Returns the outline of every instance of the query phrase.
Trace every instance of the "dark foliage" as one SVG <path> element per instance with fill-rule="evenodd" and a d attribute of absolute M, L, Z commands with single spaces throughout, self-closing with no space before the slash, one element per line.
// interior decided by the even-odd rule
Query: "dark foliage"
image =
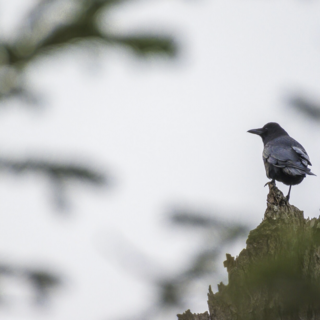
<path fill-rule="evenodd" d="M 28 281 L 27 282 L 34 294 L 34 302 L 39 305 L 41 305 L 47 301 L 50 297 L 51 292 L 57 287 L 61 285 L 62 283 L 61 277 L 56 275 L 51 272 L 35 268 L 21 267 L 15 265 L 5 264 L 1 263 L 0 266 L 0 280 L 13 278 L 15 279 Z M 2 300 L 6 297 L 6 293 L 2 291 Z"/>
<path fill-rule="evenodd" d="M 300 96 L 294 96 L 289 99 L 289 104 L 299 112 L 306 116 L 310 119 L 317 121 L 320 121 L 320 105 L 319 101 L 314 101 L 309 98 Z"/>
<path fill-rule="evenodd" d="M 132 32 L 124 34 L 116 34 L 108 29 L 104 29 L 101 22 L 108 19 L 107 12 L 115 6 L 120 5 L 125 1 L 119 0 L 41 0 L 36 2 L 34 6 L 22 22 L 14 38 L 0 39 L 0 106 L 3 99 L 17 98 L 21 99 L 21 105 L 39 102 L 39 98 L 27 84 L 27 70 L 41 57 L 51 57 L 57 52 L 64 52 L 75 46 L 82 48 L 91 48 L 93 43 L 103 47 L 118 46 L 128 49 L 139 57 L 145 57 L 151 55 L 159 55 L 174 57 L 177 52 L 177 47 L 173 37 L 160 33 L 144 33 Z M 110 186 L 111 178 L 99 168 L 92 168 L 86 164 L 79 165 L 75 161 L 65 162 L 52 160 L 48 161 L 34 158 L 29 160 L 0 157 L 0 168 L 3 172 L 21 175 L 26 173 L 43 175 L 51 181 L 55 205 L 60 209 L 67 208 L 67 199 L 65 189 L 66 184 L 70 182 L 79 182 L 99 187 Z M 0 277 L 9 277 L 28 280 L 35 293 L 35 297 L 38 302 L 43 302 L 48 296 L 49 291 L 60 283 L 60 279 L 50 272 L 0 264 Z"/>
<path fill-rule="evenodd" d="M 28 91 L 22 78 L 22 74 L 25 68 L 32 62 L 38 59 L 40 56 L 47 55 L 58 50 L 66 49 L 77 44 L 83 44 L 90 48 L 92 40 L 104 46 L 111 46 L 115 45 L 122 46 L 131 50 L 140 56 L 144 56 L 152 54 L 162 54 L 170 56 L 174 56 L 177 51 L 177 47 L 173 38 L 162 34 L 143 34 L 139 33 L 119 34 L 103 29 L 99 18 L 114 6 L 120 4 L 125 1 L 119 0 L 79 0 L 75 1 L 69 0 L 62 1 L 58 0 L 42 0 L 32 9 L 27 17 L 21 24 L 20 31 L 16 38 L 9 41 L 0 40 L 0 91 L 0 99 L 20 95 L 25 96 Z M 57 19 L 61 14 L 61 20 Z M 65 12 L 65 16 L 60 13 Z"/>

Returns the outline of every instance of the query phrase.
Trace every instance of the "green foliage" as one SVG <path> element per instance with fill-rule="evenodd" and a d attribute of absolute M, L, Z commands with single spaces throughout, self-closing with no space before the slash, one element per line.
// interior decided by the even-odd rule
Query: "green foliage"
<path fill-rule="evenodd" d="M 25 69 L 33 65 L 31 64 L 42 56 L 50 56 L 57 51 L 65 51 L 75 45 L 79 45 L 91 48 L 93 42 L 103 46 L 121 46 L 132 51 L 139 56 L 145 57 L 149 55 L 159 54 L 172 57 L 176 54 L 177 48 L 172 37 L 163 35 L 132 33 L 131 35 L 116 34 L 110 31 L 102 28 L 101 16 L 108 20 L 107 12 L 115 6 L 121 5 L 124 1 L 118 0 L 41 0 L 35 4 L 21 24 L 18 33 L 14 39 L 0 40 L 0 107 L 2 99 L 16 97 L 22 98 L 29 102 L 36 102 L 37 98 L 25 84 Z M 69 180 L 101 186 L 110 181 L 110 177 L 108 177 L 97 169 L 65 163 L 60 164 L 38 160 L 26 160 L 0 159 L 0 168 L 17 173 L 29 172 L 45 174 L 51 180 L 54 187 L 56 204 L 61 208 L 66 207 L 66 198 L 64 194 L 63 184 Z"/>
<path fill-rule="evenodd" d="M 162 34 L 132 32 L 124 34 L 119 34 L 112 32 L 109 23 L 102 23 L 110 27 L 104 29 L 101 22 L 107 22 L 109 10 L 116 6 L 120 5 L 125 1 L 119 0 L 40 0 L 35 2 L 34 6 L 21 23 L 16 35 L 8 39 L 0 38 L 0 107 L 2 100 L 10 98 L 19 98 L 32 103 L 37 102 L 37 97 L 32 93 L 27 85 L 27 69 L 32 68 L 33 63 L 42 57 L 51 57 L 57 52 L 64 52 L 75 46 L 91 48 L 93 43 L 104 47 L 119 46 L 129 50 L 138 56 L 144 58 L 150 55 L 161 55 L 173 58 L 178 51 L 173 37 Z M 86 165 L 80 165 L 75 161 L 66 162 L 49 160 L 34 159 L 20 160 L 0 157 L 0 171 L 8 173 L 12 173 L 20 175 L 25 173 L 38 174 L 47 178 L 51 183 L 54 196 L 54 203 L 60 209 L 67 208 L 66 186 L 70 181 L 100 187 L 110 186 L 111 177 L 103 172 L 104 170 Z M 41 270 L 32 270 L 3 263 L 0 266 L 0 278 L 10 277 L 28 281 L 36 295 L 36 299 L 39 303 L 48 296 L 50 290 L 61 283 L 60 278 L 51 273 Z"/>
<path fill-rule="evenodd" d="M 43 55 L 47 55 L 58 50 L 65 50 L 76 44 L 87 45 L 90 49 L 90 44 L 93 40 L 104 46 L 111 46 L 118 45 L 130 49 L 139 56 L 146 56 L 152 54 L 161 54 L 173 57 L 177 51 L 177 47 L 172 37 L 158 34 L 145 34 L 135 33 L 128 35 L 116 34 L 111 31 L 102 29 L 100 16 L 108 17 L 106 13 L 116 5 L 120 5 L 123 1 L 119 0 L 42 0 L 36 4 L 27 17 L 22 23 L 19 33 L 14 40 L 8 41 L 0 40 L 0 99 L 19 95 L 23 96 L 27 90 L 23 85 L 22 74 L 26 66 L 33 62 Z"/>

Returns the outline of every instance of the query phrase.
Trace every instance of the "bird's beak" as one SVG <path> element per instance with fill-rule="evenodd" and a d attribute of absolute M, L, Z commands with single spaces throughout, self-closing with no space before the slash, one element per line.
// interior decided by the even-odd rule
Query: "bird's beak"
<path fill-rule="evenodd" d="M 264 132 L 263 128 L 258 128 L 260 129 L 252 129 L 247 131 L 247 132 L 261 136 Z"/>

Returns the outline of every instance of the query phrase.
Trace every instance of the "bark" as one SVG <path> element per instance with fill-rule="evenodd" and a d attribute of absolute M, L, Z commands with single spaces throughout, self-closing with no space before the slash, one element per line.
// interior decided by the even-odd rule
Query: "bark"
<path fill-rule="evenodd" d="M 282 193 L 273 185 L 269 183 L 269 193 L 267 199 L 267 206 L 262 223 L 255 229 L 250 232 L 246 244 L 246 248 L 241 251 L 239 256 L 235 258 L 228 254 L 224 265 L 227 269 L 229 281 L 228 285 L 218 284 L 218 293 L 213 293 L 210 285 L 208 296 L 209 313 L 193 314 L 189 311 L 177 316 L 179 320 L 294 320 L 320 320 L 320 218 L 304 219 L 303 212 L 294 206 L 287 203 Z"/>

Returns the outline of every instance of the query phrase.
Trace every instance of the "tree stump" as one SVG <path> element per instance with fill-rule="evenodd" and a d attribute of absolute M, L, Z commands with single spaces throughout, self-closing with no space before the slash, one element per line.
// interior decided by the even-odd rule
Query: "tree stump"
<path fill-rule="evenodd" d="M 202 314 L 192 314 L 189 310 L 183 314 L 178 315 L 178 320 L 297 320 L 320 320 L 320 218 L 304 219 L 303 212 L 288 203 L 282 193 L 275 185 L 269 184 L 269 193 L 267 199 L 267 206 L 262 223 L 255 229 L 250 232 L 246 244 L 246 248 L 241 251 L 239 256 L 235 258 L 228 254 L 224 265 L 227 269 L 229 281 L 228 285 L 218 284 L 218 293 L 213 293 L 210 285 L 208 296 L 208 303 L 209 311 Z"/>

